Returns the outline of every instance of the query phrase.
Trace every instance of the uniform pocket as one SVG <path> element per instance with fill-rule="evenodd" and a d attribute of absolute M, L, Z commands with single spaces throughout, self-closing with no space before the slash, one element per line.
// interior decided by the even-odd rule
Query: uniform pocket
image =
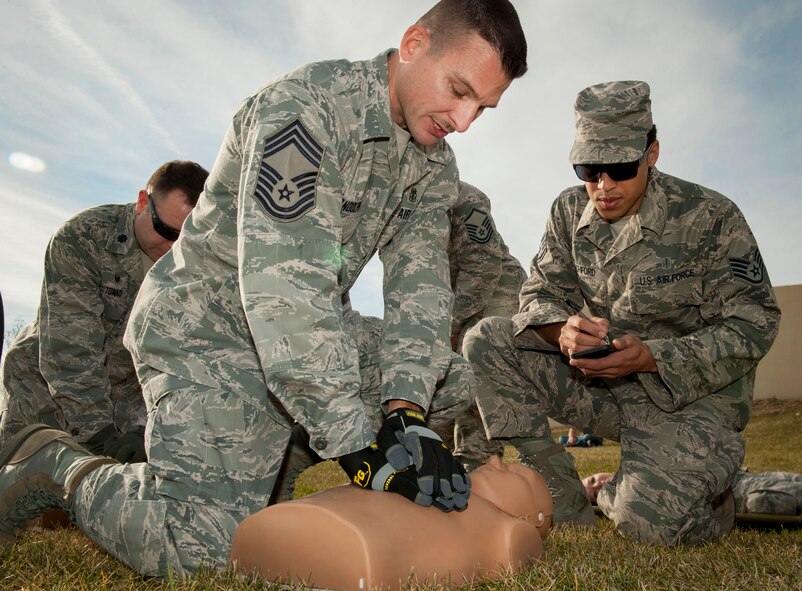
<path fill-rule="evenodd" d="M 240 296 L 233 277 L 226 277 L 216 290 L 209 289 L 209 296 L 204 309 L 193 324 L 188 327 L 180 347 L 185 351 L 202 354 L 212 358 L 222 357 L 226 363 L 243 369 L 260 370 L 260 365 L 256 352 L 251 342 L 250 332 L 241 302 Z"/>
<path fill-rule="evenodd" d="M 659 316 L 664 315 L 673 315 L 679 309 L 691 306 L 699 307 L 702 303 L 702 279 L 700 269 L 691 266 L 668 270 L 661 267 L 650 269 L 633 271 L 628 277 L 627 291 L 630 295 L 628 303 L 629 311 L 634 314 Z"/>

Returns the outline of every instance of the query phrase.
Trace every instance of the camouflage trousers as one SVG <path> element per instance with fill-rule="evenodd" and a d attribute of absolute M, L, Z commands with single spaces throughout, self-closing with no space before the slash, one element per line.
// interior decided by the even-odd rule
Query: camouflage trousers
<path fill-rule="evenodd" d="M 455 422 L 459 420 L 465 421 L 466 411 L 475 398 L 475 386 L 472 373 L 466 360 L 454 353 L 445 376 L 437 385 L 427 416 L 427 425 L 437 433 L 452 450 L 455 442 Z M 382 333 L 382 320 L 375 317 L 362 316 L 357 313 L 355 321 L 361 380 L 360 396 L 375 431 L 381 427 L 385 415 L 381 402 L 381 371 L 379 365 L 379 351 Z M 296 477 L 305 469 L 323 460 L 308 446 L 308 436 L 300 425 L 295 425 L 291 442 L 277 482 L 272 502 L 280 502 L 292 499 Z M 475 418 L 476 422 L 468 428 L 468 432 L 481 424 L 477 414 Z M 460 455 L 459 446 L 454 455 Z M 462 439 L 458 436 L 458 444 Z"/>
<path fill-rule="evenodd" d="M 459 456 L 468 469 L 472 469 L 481 465 L 492 455 L 503 456 L 504 452 L 504 444 L 496 439 L 492 439 L 486 431 L 475 398 L 474 398 L 467 410 L 455 418 L 453 429 L 455 455 Z M 478 313 L 467 319 L 461 327 L 457 342 L 457 350 L 461 355 L 465 336 L 470 330 L 485 317 L 501 316 L 510 317 L 518 312 L 518 293 L 522 277 L 519 281 L 515 281 L 510 285 L 500 285 L 489 304 Z M 522 270 L 521 274 L 525 276 Z"/>
<path fill-rule="evenodd" d="M 740 513 L 760 513 L 776 515 L 802 515 L 802 474 L 798 474 L 783 472 L 769 472 L 751 473 L 742 469 L 736 473 L 732 486 L 736 510 Z"/>
<path fill-rule="evenodd" d="M 77 489 L 71 509 L 75 522 L 97 544 L 141 574 L 147 576 L 181 576 L 194 572 L 203 564 L 221 568 L 227 565 L 232 537 L 239 522 L 267 505 L 290 435 L 290 426 L 278 420 L 266 401 L 265 407 L 257 408 L 236 392 L 238 385 L 224 389 L 201 385 L 141 365 L 142 387 L 148 404 L 149 416 L 145 437 L 148 463 L 102 466 L 85 477 Z"/>
<path fill-rule="evenodd" d="M 291 428 L 281 410 L 274 408 L 266 393 L 264 406 L 253 404 L 260 384 L 226 384 L 215 387 L 199 384 L 140 365 L 138 369 L 149 414 L 145 438 L 148 463 L 102 466 L 85 477 L 76 491 L 71 511 L 77 524 L 88 536 L 114 556 L 145 576 L 181 576 L 196 571 L 201 564 L 221 568 L 228 562 L 231 540 L 239 521 L 269 504 L 290 440 Z M 442 381 L 429 410 L 433 424 L 445 423 L 464 410 L 473 395 L 473 383 L 467 362 L 456 355 L 446 376 Z M 380 378 L 369 365 L 364 372 L 364 402 L 373 421 L 381 421 Z M 360 354 L 360 363 L 378 360 Z"/>
<path fill-rule="evenodd" d="M 621 443 L 621 465 L 613 480 L 599 492 L 597 503 L 621 533 L 639 540 L 667 545 L 713 539 L 730 530 L 718 521 L 714 512 L 714 499 L 729 489 L 745 453 L 743 437 L 735 428 L 738 417 L 728 409 L 731 402 L 711 393 L 675 412 L 665 412 L 653 403 L 636 375 L 612 380 L 590 380 L 570 365 L 562 354 L 517 349 L 514 343 L 512 320 L 492 317 L 481 322 L 467 335 L 464 350 L 479 380 L 477 401 L 488 435 L 494 438 L 535 437 L 551 436 L 546 417 Z"/>

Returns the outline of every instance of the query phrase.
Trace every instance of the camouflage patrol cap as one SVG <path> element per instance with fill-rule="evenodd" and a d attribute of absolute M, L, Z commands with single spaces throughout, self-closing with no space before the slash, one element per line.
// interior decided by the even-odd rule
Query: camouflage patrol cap
<path fill-rule="evenodd" d="M 653 126 L 650 104 L 650 86 L 644 81 L 614 81 L 591 86 L 581 91 L 577 96 L 574 107 L 576 135 L 569 157 L 571 164 L 610 164 L 636 161 L 641 157 L 646 148 L 647 134 Z"/>

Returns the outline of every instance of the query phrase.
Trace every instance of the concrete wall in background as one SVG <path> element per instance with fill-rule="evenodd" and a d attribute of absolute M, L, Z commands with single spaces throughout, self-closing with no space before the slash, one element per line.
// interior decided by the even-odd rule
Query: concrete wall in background
<path fill-rule="evenodd" d="M 775 291 L 782 315 L 779 333 L 771 349 L 758 366 L 754 398 L 802 399 L 802 285 L 776 286 Z"/>

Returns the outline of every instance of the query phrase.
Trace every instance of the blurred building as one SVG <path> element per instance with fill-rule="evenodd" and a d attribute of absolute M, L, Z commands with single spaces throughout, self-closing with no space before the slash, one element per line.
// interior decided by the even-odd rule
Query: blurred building
<path fill-rule="evenodd" d="M 802 285 L 789 285 L 787 286 L 775 286 L 775 291 L 782 315 L 778 336 L 771 349 L 758 366 L 754 399 L 772 398 L 783 399 L 802 399 Z"/>

